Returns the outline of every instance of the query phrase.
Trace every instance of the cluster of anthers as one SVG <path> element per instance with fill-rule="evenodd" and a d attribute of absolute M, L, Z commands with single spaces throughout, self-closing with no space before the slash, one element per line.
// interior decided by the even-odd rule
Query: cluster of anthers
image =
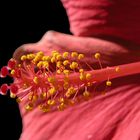
<path fill-rule="evenodd" d="M 80 64 L 80 61 L 84 59 L 84 54 L 78 54 L 77 52 L 73 52 L 69 53 L 69 52 L 60 53 L 54 50 L 50 56 L 46 56 L 43 52 L 39 52 L 34 54 L 29 54 L 21 56 L 21 62 L 17 63 L 15 59 L 10 59 L 7 66 L 2 67 L 0 73 L 0 77 L 3 78 L 7 76 L 13 77 L 14 81 L 11 85 L 5 84 L 1 85 L 0 92 L 2 95 L 6 95 L 8 90 L 10 90 L 10 98 L 16 98 L 17 101 L 20 102 L 27 99 L 27 104 L 25 107 L 26 110 L 31 111 L 36 105 L 44 112 L 52 111 L 57 109 L 61 111 L 67 107 L 76 103 L 83 100 L 91 98 L 91 93 L 87 90 L 97 82 L 94 78 L 94 75 L 89 71 L 85 71 Z M 100 53 L 93 54 L 94 58 L 98 60 L 100 66 L 101 66 L 100 57 Z M 111 86 L 111 82 L 108 78 L 105 86 Z M 117 72 L 119 71 L 119 67 L 116 67 L 115 70 Z M 93 70 L 89 65 L 85 62 L 87 66 L 89 66 Z"/>

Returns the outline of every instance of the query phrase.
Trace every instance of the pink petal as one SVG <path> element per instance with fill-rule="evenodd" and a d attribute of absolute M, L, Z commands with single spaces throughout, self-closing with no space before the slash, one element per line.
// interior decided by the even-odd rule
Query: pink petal
<path fill-rule="evenodd" d="M 140 20 L 139 16 L 140 10 L 140 5 L 139 0 L 131 1 L 133 0 L 111 0 L 113 1 L 107 0 L 61 0 L 67 12 L 68 18 L 69 16 L 70 26 L 71 31 L 74 35 L 81 36 L 98 36 L 102 37 L 104 36 L 115 37 L 123 39 L 132 41 L 136 43 L 140 43 L 139 34 L 140 34 L 140 30 L 139 26 Z"/>
<path fill-rule="evenodd" d="M 37 140 L 59 140 L 57 139 L 66 140 L 77 140 L 75 139 L 84 140 L 107 140 L 111 139 L 116 140 L 138 140 L 140 135 L 140 104 L 139 99 L 140 101 L 140 75 L 135 76 L 120 78 L 112 81 L 113 85 L 112 89 L 107 92 L 106 95 L 100 95 L 88 101 L 69 108 L 61 112 L 58 111 L 50 113 L 43 113 L 36 108 L 30 113 L 26 114 L 23 107 L 24 103 L 20 105 L 21 109 L 22 109 L 23 121 L 24 126 L 22 135 L 20 140 L 28 140 L 32 139 Z"/>

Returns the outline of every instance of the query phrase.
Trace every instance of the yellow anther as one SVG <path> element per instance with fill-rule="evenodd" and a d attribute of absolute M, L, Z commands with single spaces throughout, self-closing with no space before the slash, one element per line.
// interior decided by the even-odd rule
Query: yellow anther
<path fill-rule="evenodd" d="M 10 74 L 11 72 L 11 75 L 13 75 L 15 74 L 15 70 L 13 70 L 15 69 L 11 70 Z"/>
<path fill-rule="evenodd" d="M 40 94 L 40 98 L 43 99 L 45 99 L 47 95 L 47 94 L 48 93 L 44 92 Z"/>
<path fill-rule="evenodd" d="M 34 104 L 30 103 L 26 105 L 25 108 L 27 111 L 31 111 L 33 109 L 33 105 Z"/>
<path fill-rule="evenodd" d="M 31 92 L 30 94 L 29 92 L 28 99 L 29 100 L 31 101 L 33 97 L 33 93 Z"/>
<path fill-rule="evenodd" d="M 50 110 L 49 106 L 48 106 L 45 104 L 41 104 L 38 106 L 41 111 L 45 112 L 49 112 Z"/>
<path fill-rule="evenodd" d="M 120 70 L 119 66 L 118 68 L 117 66 L 115 69 L 116 72 L 119 72 Z"/>
<path fill-rule="evenodd" d="M 21 98 L 18 97 L 16 100 L 17 103 L 20 103 L 22 101 Z"/>
<path fill-rule="evenodd" d="M 106 80 L 106 85 L 109 86 L 113 85 L 112 84 L 112 82 L 108 80 L 107 82 Z"/>
<path fill-rule="evenodd" d="M 59 101 L 60 103 L 64 103 L 65 101 L 65 99 L 61 97 L 60 96 Z"/>
<path fill-rule="evenodd" d="M 56 81 L 55 77 L 48 77 L 48 82 L 53 83 Z"/>
<path fill-rule="evenodd" d="M 27 56 L 26 55 L 22 55 L 21 57 L 21 61 L 23 61 L 27 59 Z"/>
<path fill-rule="evenodd" d="M 63 72 L 65 75 L 69 75 L 70 73 L 70 71 L 68 70 L 63 70 Z"/>
<path fill-rule="evenodd" d="M 82 73 L 84 72 L 84 69 L 79 69 L 79 72 Z"/>
<path fill-rule="evenodd" d="M 16 96 L 16 94 L 15 94 L 11 92 L 10 91 L 10 96 L 11 98 L 15 98 Z"/>
<path fill-rule="evenodd" d="M 94 59 L 99 59 L 101 55 L 99 54 L 101 53 L 95 53 L 94 57 L 96 58 Z"/>
<path fill-rule="evenodd" d="M 38 51 L 36 55 L 39 56 L 44 56 L 44 53 L 41 51 L 39 51 L 39 53 Z"/>
<path fill-rule="evenodd" d="M 43 66 L 43 61 L 39 61 L 37 64 L 37 67 L 40 68 Z"/>
<path fill-rule="evenodd" d="M 90 80 L 91 79 L 91 75 L 92 74 L 88 73 L 86 75 L 86 80 Z"/>
<path fill-rule="evenodd" d="M 79 54 L 78 57 L 79 61 L 80 60 L 84 58 L 84 54 Z"/>
<path fill-rule="evenodd" d="M 59 75 L 61 72 L 61 70 L 58 69 L 57 72 Z"/>
<path fill-rule="evenodd" d="M 53 57 L 57 58 L 56 57 L 60 54 L 58 53 L 53 53 Z"/>
<path fill-rule="evenodd" d="M 68 98 L 72 95 L 68 92 L 66 92 L 65 96 Z"/>
<path fill-rule="evenodd" d="M 71 57 L 75 58 L 73 57 L 78 57 L 78 53 L 76 52 L 72 52 L 71 55 Z"/>
<path fill-rule="evenodd" d="M 35 54 L 27 54 L 27 59 L 30 60 L 34 59 L 35 58 Z"/>
<path fill-rule="evenodd" d="M 49 68 L 49 63 L 45 61 L 43 63 L 43 67 L 45 68 Z"/>
<path fill-rule="evenodd" d="M 56 64 L 56 65 L 59 69 L 62 65 L 62 62 L 60 61 L 59 60 Z"/>
<path fill-rule="evenodd" d="M 72 87 L 68 88 L 68 89 L 65 95 L 66 95 L 67 99 L 68 98 L 72 95 L 75 94 L 76 90 L 74 87 Z"/>
<path fill-rule="evenodd" d="M 63 111 L 65 109 L 66 105 L 63 103 L 62 103 L 58 106 L 57 107 L 59 111 Z"/>
<path fill-rule="evenodd" d="M 43 56 L 42 59 L 43 61 L 47 61 L 50 62 L 51 58 L 50 56 Z"/>
<path fill-rule="evenodd" d="M 54 95 L 56 92 L 56 91 L 55 87 L 52 87 L 52 88 L 48 90 L 48 92 L 50 95 Z"/>
<path fill-rule="evenodd" d="M 52 55 L 57 54 L 59 54 L 58 51 L 52 51 L 51 55 L 52 53 Z"/>
<path fill-rule="evenodd" d="M 37 62 L 42 60 L 42 56 L 40 55 L 36 55 L 34 59 L 33 60 L 34 63 L 38 63 Z"/>
<path fill-rule="evenodd" d="M 64 62 L 63 60 L 63 65 L 65 66 L 69 64 L 70 63 L 69 60 L 65 60 Z"/>
<path fill-rule="evenodd" d="M 59 60 L 57 61 L 62 60 L 62 57 L 59 53 L 56 57 L 56 60 Z"/>
<path fill-rule="evenodd" d="M 38 77 L 35 76 L 33 80 L 34 83 L 37 84 L 39 83 Z"/>
<path fill-rule="evenodd" d="M 71 69 L 75 69 L 78 68 L 78 63 L 76 62 L 72 62 L 72 64 L 70 66 Z"/>
<path fill-rule="evenodd" d="M 84 91 L 83 94 L 84 97 L 89 97 L 90 95 L 91 94 L 87 91 Z"/>
<path fill-rule="evenodd" d="M 38 95 L 33 95 L 32 101 L 35 102 L 37 101 L 38 97 Z"/>
<path fill-rule="evenodd" d="M 69 94 L 74 94 L 76 91 L 77 90 L 73 87 L 71 87 L 67 90 L 71 93 Z"/>
<path fill-rule="evenodd" d="M 52 57 L 51 60 L 52 63 L 56 62 L 56 58 L 54 57 Z"/>
<path fill-rule="evenodd" d="M 64 60 L 65 59 L 68 58 L 69 54 L 68 52 L 64 52 L 63 55 Z"/>
<path fill-rule="evenodd" d="M 49 99 L 47 102 L 47 104 L 51 106 L 54 105 L 55 105 L 55 100 L 53 100 Z"/>
<path fill-rule="evenodd" d="M 84 73 L 80 73 L 80 77 L 79 75 L 80 80 L 85 80 L 86 78 L 86 74 Z"/>

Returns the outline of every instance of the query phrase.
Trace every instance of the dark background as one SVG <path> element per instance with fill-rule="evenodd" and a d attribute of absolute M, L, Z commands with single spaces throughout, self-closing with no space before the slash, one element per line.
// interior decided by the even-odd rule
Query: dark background
<path fill-rule="evenodd" d="M 31 43 L 39 41 L 46 31 L 51 30 L 53 30 L 65 33 L 70 33 L 69 29 L 69 25 L 65 10 L 64 9 L 60 1 L 58 0 L 49 0 L 37 2 L 34 1 L 29 3 L 29 2 L 24 0 L 24 2 L 20 1 L 15 3 L 11 2 L 0 3 L 0 9 L 2 9 L 0 12 L 0 18 L 1 16 L 0 23 L 0 67 L 1 67 L 7 64 L 7 61 L 11 58 L 14 51 L 17 48 L 21 45 L 27 43 Z M 4 96 L 0 96 L 0 140 L 10 140 L 18 140 L 22 130 L 22 122 L 19 111 L 18 106 L 14 99 L 10 99 L 9 97 Z M 12 80 L 7 78 L 8 79 L 0 79 L 0 85 L 5 82 L 9 82 L 8 83 L 12 82 Z"/>

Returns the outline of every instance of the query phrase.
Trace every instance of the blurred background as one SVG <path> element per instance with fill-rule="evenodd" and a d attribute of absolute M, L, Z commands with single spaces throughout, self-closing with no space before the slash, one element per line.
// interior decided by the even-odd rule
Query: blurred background
<path fill-rule="evenodd" d="M 61 0 L 50 0 L 35 2 L 35 1 L 28 3 L 30 2 L 24 0 L 24 2 L 20 1 L 13 3 L 13 1 L 9 2 L 6 1 L 0 4 L 0 18 L 1 16 L 0 23 L 0 57 L 0 67 L 1 67 L 7 64 L 7 61 L 11 58 L 14 51 L 17 48 L 21 45 L 27 43 L 31 43 L 39 41 L 44 34 L 49 30 L 53 30 L 61 32 L 70 34 L 69 27 L 68 19 L 65 11 L 60 1 Z M 0 140 L 9 140 L 9 136 L 11 140 L 18 140 L 22 131 L 22 121 L 19 110 L 18 105 L 14 99 L 10 99 L 9 97 L 0 95 Z M 8 78 L 4 79 L 0 79 L 0 85 L 5 82 L 10 83 L 12 82 L 12 80 Z"/>

